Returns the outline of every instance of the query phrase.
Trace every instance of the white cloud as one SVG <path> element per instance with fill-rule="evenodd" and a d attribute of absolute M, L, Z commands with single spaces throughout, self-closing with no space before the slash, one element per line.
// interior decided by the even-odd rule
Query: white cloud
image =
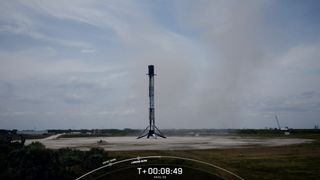
<path fill-rule="evenodd" d="M 44 53 L 43 49 L 35 49 L 25 52 L 15 52 L 14 54 L 8 53 L 0 53 L 0 66 L 5 68 L 0 68 L 0 79 L 4 80 L 21 79 L 28 77 L 46 76 L 70 73 L 100 72 L 108 71 L 114 68 L 110 66 L 101 66 L 88 63 L 82 61 L 78 59 L 54 59 L 58 56 L 42 56 L 38 57 L 35 55 L 31 55 L 28 53 L 32 52 L 36 54 L 39 50 Z"/>
<path fill-rule="evenodd" d="M 71 47 L 78 48 L 90 48 L 93 46 L 86 42 L 79 40 L 75 40 L 67 39 L 60 37 L 56 35 L 54 36 L 48 34 L 43 30 L 52 28 L 44 21 L 40 19 L 40 16 L 37 16 L 38 9 L 33 8 L 25 9 L 31 5 L 32 5 L 32 2 L 27 2 L 11 1 L 3 4 L 0 9 L 0 32 L 4 32 L 9 33 L 20 35 L 25 35 L 30 37 L 38 41 L 42 41 L 48 43 L 55 43 L 61 46 Z M 20 3 L 25 3 L 24 5 Z M 59 27 L 62 28 L 64 27 Z"/>
<path fill-rule="evenodd" d="M 95 53 L 97 51 L 94 49 L 83 49 L 82 48 L 81 53 Z"/>
<path fill-rule="evenodd" d="M 288 69 L 292 71 L 298 71 L 306 73 L 311 70 L 318 70 L 320 74 L 320 63 L 319 59 L 320 55 L 320 45 L 318 44 L 309 44 L 307 45 L 303 44 L 305 45 L 300 45 L 290 48 L 287 53 L 277 59 L 281 62 L 282 67 Z"/>

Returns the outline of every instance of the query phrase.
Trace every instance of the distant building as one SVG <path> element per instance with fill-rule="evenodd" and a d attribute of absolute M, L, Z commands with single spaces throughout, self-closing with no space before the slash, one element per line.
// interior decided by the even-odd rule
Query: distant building
<path fill-rule="evenodd" d="M 21 130 L 23 131 L 18 131 L 17 134 L 21 134 L 32 135 L 36 135 L 47 134 L 48 132 L 48 130 Z"/>
<path fill-rule="evenodd" d="M 69 134 L 81 134 L 81 132 L 74 131 Z"/>

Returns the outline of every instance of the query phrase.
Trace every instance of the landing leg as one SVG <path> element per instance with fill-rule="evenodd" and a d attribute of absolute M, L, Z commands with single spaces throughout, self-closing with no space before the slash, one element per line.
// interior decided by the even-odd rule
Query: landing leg
<path fill-rule="evenodd" d="M 140 134 L 137 138 L 138 139 L 139 139 L 148 135 L 149 133 L 148 134 L 147 130 L 149 127 L 148 125 Z M 149 136 L 148 137 L 149 139 Z"/>

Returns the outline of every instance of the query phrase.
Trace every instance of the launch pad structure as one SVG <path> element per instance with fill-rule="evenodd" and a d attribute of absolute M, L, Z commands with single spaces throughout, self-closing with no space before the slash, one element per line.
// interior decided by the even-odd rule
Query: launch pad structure
<path fill-rule="evenodd" d="M 154 65 L 148 65 L 148 74 L 147 74 L 149 77 L 149 124 L 141 133 L 137 138 L 138 139 L 145 137 L 150 138 L 148 137 L 152 137 L 156 138 L 158 136 L 164 138 L 166 138 L 163 134 L 157 127 L 155 124 L 155 115 L 154 96 L 154 76 L 157 74 L 154 74 Z"/>

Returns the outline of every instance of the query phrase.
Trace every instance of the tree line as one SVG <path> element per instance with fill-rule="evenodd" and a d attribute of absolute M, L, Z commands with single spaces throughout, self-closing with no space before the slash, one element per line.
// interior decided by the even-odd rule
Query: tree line
<path fill-rule="evenodd" d="M 107 152 L 99 148 L 93 148 L 88 151 L 83 151 L 67 148 L 56 150 L 48 149 L 42 144 L 37 141 L 26 146 L 24 146 L 23 142 L 10 141 L 2 136 L 0 138 L 0 179 L 13 180 L 41 180 L 46 179 L 50 180 L 63 179 L 68 180 L 74 179 L 91 170 L 101 166 L 104 160 L 108 159 L 108 155 Z"/>

